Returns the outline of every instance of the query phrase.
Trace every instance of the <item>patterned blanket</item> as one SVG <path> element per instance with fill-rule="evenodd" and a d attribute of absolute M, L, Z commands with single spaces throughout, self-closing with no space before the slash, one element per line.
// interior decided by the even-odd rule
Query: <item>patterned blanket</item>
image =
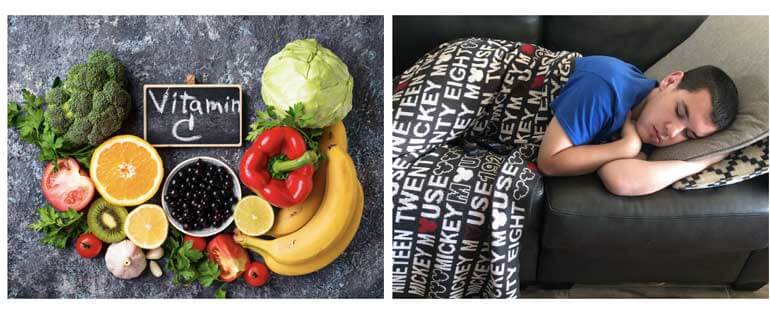
<path fill-rule="evenodd" d="M 554 52 L 534 45 L 503 40 L 471 38 L 445 43 L 428 53 L 394 81 L 393 104 L 393 265 L 392 292 L 394 298 L 452 298 L 473 297 L 514 298 L 518 295 L 520 242 L 533 187 L 540 186 L 541 177 L 533 163 L 546 128 L 552 116 L 550 105 L 568 79 L 578 52 Z"/>

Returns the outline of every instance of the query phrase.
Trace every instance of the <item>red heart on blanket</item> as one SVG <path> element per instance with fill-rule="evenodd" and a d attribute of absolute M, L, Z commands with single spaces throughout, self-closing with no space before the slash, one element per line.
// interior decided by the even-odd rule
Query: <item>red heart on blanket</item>
<path fill-rule="evenodd" d="M 520 51 L 525 54 L 529 56 L 530 56 L 534 53 L 535 49 L 535 48 L 533 45 L 529 44 L 525 44 L 520 47 Z"/>
<path fill-rule="evenodd" d="M 540 89 L 544 84 L 545 77 L 543 76 L 536 76 L 532 82 L 530 86 L 531 89 Z"/>
<path fill-rule="evenodd" d="M 420 218 L 419 220 L 419 224 L 418 233 L 434 233 L 437 227 L 436 222 L 433 220 L 428 219 L 424 218 Z"/>
<path fill-rule="evenodd" d="M 535 172 L 538 172 L 539 170 L 537 166 L 538 165 L 532 162 L 529 162 L 527 166 L 529 169 Z"/>
<path fill-rule="evenodd" d="M 394 93 L 404 89 L 409 85 L 408 82 L 403 82 L 399 84 L 394 91 Z"/>

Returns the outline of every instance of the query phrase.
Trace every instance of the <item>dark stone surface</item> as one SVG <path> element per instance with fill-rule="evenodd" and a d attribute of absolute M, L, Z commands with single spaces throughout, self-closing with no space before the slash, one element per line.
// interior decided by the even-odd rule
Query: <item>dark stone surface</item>
<path fill-rule="evenodd" d="M 69 66 L 84 61 L 88 52 L 97 48 L 113 52 L 128 68 L 134 107 L 119 133 L 140 135 L 142 130 L 141 89 L 144 83 L 183 83 L 186 73 L 195 73 L 200 82 L 242 84 L 245 96 L 244 105 L 245 126 L 254 121 L 254 110 L 264 108 L 259 92 L 261 72 L 268 59 L 291 40 L 313 37 L 340 56 L 347 64 L 355 82 L 353 109 L 345 119 L 350 143 L 350 150 L 365 189 L 366 205 L 361 227 L 345 253 L 329 266 L 316 273 L 300 277 L 274 276 L 266 287 L 250 288 L 242 279 L 228 285 L 228 298 L 272 298 L 285 297 L 334 298 L 383 297 L 383 29 L 383 17 L 100 17 L 9 17 L 8 68 L 9 100 L 21 102 L 21 88 L 27 88 L 41 95 L 57 76 L 64 77 Z M 167 298 L 212 297 L 216 286 L 205 288 L 196 285 L 175 287 L 167 273 L 158 280 L 147 271 L 137 279 L 126 281 L 113 277 L 105 267 L 103 255 L 93 260 L 82 259 L 73 249 L 61 250 L 39 243 L 40 235 L 26 227 L 37 218 L 34 209 L 46 203 L 39 190 L 43 164 L 37 161 L 38 148 L 19 140 L 17 130 L 9 130 L 8 190 L 8 298 Z M 217 149 L 158 148 L 168 172 L 179 162 L 191 157 L 205 155 L 221 159 L 236 169 L 245 144 L 242 148 Z M 160 192 L 150 202 L 160 204 Z"/>

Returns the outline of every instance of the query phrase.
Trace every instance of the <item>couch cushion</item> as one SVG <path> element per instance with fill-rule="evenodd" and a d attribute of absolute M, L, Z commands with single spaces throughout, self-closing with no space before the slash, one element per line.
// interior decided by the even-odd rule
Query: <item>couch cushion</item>
<path fill-rule="evenodd" d="M 645 73 L 649 77 L 659 79 L 673 71 L 690 69 L 707 64 L 718 66 L 733 78 L 738 89 L 740 101 L 738 113 L 732 126 L 713 135 L 702 139 L 688 141 L 669 147 L 657 149 L 650 156 L 650 160 L 686 160 L 697 159 L 721 152 L 732 152 L 768 136 L 768 16 L 714 16 L 707 19 L 695 33 Z"/>
<path fill-rule="evenodd" d="M 538 282 L 566 282 L 600 284 L 617 284 L 661 282 L 687 284 L 710 285 L 732 283 L 739 275 L 752 251 L 747 250 L 695 252 L 677 249 L 640 249 L 629 247 L 630 248 L 608 250 L 603 248 L 551 249 L 543 249 L 540 254 L 538 273 Z"/>
<path fill-rule="evenodd" d="M 721 251 L 755 249 L 768 247 L 768 193 L 767 176 L 720 188 L 682 192 L 671 189 L 665 189 L 652 195 L 637 197 L 619 197 L 607 192 L 596 174 L 584 176 L 546 179 L 546 200 L 542 236 L 542 247 L 548 248 L 577 249 L 591 247 L 600 247 L 612 249 L 672 249 L 694 251 Z"/>

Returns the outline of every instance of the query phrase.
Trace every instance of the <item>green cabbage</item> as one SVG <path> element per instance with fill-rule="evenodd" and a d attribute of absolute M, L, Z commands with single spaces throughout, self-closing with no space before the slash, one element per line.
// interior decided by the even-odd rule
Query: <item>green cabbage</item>
<path fill-rule="evenodd" d="M 295 103 L 304 103 L 304 108 L 303 116 L 309 119 L 303 119 L 302 127 L 313 128 L 322 128 L 342 120 L 352 108 L 352 99 L 353 79 L 343 61 L 331 51 L 323 46 L 315 39 L 304 39 L 290 42 L 278 53 L 270 58 L 264 70 L 261 80 L 262 84 L 261 95 L 266 105 L 273 108 L 277 114 L 284 116 Z"/>

